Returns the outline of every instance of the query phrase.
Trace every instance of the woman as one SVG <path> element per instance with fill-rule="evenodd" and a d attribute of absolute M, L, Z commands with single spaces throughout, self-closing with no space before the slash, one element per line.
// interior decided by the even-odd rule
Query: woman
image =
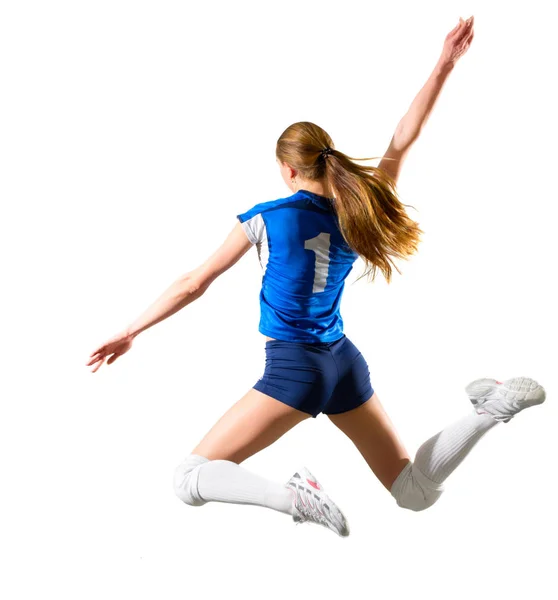
<path fill-rule="evenodd" d="M 289 514 L 296 521 L 322 524 L 344 537 L 350 533 L 346 519 L 308 470 L 302 468 L 285 484 L 272 482 L 241 467 L 240 463 L 271 444 L 300 422 L 322 412 L 353 441 L 375 474 L 401 507 L 416 511 L 431 507 L 444 491 L 444 481 L 488 430 L 511 419 L 524 408 L 544 401 L 544 389 L 531 379 L 519 378 L 500 383 L 492 379 L 477 380 L 466 387 L 475 410 L 425 442 L 412 461 L 370 383 L 368 367 L 364 357 L 344 334 L 339 307 L 345 280 L 358 256 L 363 258 L 373 279 L 379 269 L 389 282 L 394 259 L 407 258 L 416 251 L 421 230 L 407 215 L 396 193 L 396 184 L 404 159 L 428 117 L 444 83 L 459 57 L 465 53 L 473 38 L 473 18 L 461 22 L 447 35 L 439 62 L 397 128 L 386 153 L 378 167 L 360 166 L 333 147 L 332 140 L 323 129 L 309 122 L 295 123 L 285 130 L 277 142 L 276 157 L 284 180 L 293 195 L 258 204 L 238 217 L 238 222 L 223 244 L 204 264 L 179 279 L 132 325 L 93 352 L 88 363 L 95 373 L 108 357 L 108 365 L 129 350 L 136 335 L 164 319 L 204 294 L 209 285 L 256 244 L 263 272 L 259 331 L 266 335 L 266 367 L 263 377 L 224 415 L 175 471 L 175 493 L 186 503 L 197 507 L 211 501 L 259 505 Z"/>

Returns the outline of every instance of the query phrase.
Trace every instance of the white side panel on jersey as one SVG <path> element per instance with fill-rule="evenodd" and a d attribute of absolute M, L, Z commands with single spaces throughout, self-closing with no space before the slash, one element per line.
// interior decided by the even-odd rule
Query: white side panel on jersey
<path fill-rule="evenodd" d="M 265 230 L 265 223 L 260 212 L 250 219 L 241 223 L 242 226 L 249 240 L 252 244 L 256 244 L 262 240 L 263 233 Z"/>
<path fill-rule="evenodd" d="M 269 250 L 267 232 L 264 220 L 260 212 L 253 217 L 245 222 L 241 223 L 250 242 L 256 245 L 259 260 L 263 270 L 262 277 L 265 273 L 266 268 L 269 257 Z"/>
<path fill-rule="evenodd" d="M 257 247 L 258 255 L 263 272 L 262 273 L 262 278 L 265 274 L 266 268 L 269 256 L 269 249 L 267 233 L 265 226 L 262 233 L 262 238 L 261 242 L 258 242 L 256 246 Z"/>

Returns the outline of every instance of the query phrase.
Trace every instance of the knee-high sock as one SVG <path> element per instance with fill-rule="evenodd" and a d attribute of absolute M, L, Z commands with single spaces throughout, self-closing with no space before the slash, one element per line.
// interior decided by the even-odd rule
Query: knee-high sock
<path fill-rule="evenodd" d="M 191 455 L 176 469 L 175 480 L 175 489 L 178 495 L 188 504 L 199 505 L 212 501 L 231 503 L 256 505 L 273 509 L 288 514 L 292 514 L 293 494 L 286 486 L 259 476 L 231 461 L 223 460 L 210 460 L 204 457 L 196 455 Z"/>
<path fill-rule="evenodd" d="M 500 422 L 486 414 L 479 414 L 473 412 L 450 425 L 426 441 L 418 450 L 414 460 L 406 464 L 392 485 L 390 492 L 401 507 L 416 511 L 421 511 L 430 507 L 439 499 L 444 490 L 444 481 L 456 468 L 486 432 Z"/>
<path fill-rule="evenodd" d="M 463 417 L 436 434 L 421 445 L 416 454 L 414 464 L 427 478 L 436 483 L 443 483 L 447 478 L 463 460 L 475 445 L 484 435 L 490 429 L 500 423 L 488 414 L 478 414 L 474 411 L 469 415 Z"/>

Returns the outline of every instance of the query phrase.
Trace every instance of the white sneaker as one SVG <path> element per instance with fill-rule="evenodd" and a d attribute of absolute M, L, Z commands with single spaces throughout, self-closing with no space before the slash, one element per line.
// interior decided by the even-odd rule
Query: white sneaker
<path fill-rule="evenodd" d="M 293 475 L 286 485 L 293 493 L 293 519 L 297 525 L 304 522 L 312 522 L 325 526 L 344 538 L 349 535 L 349 529 L 347 521 L 343 514 L 339 509 L 324 492 L 322 487 L 309 470 L 304 467 Z"/>
<path fill-rule="evenodd" d="M 484 378 L 473 381 L 466 387 L 466 391 L 478 414 L 486 413 L 496 419 L 507 423 L 520 411 L 531 406 L 544 402 L 546 394 L 544 388 L 531 378 L 519 377 L 500 382 L 494 379 Z"/>

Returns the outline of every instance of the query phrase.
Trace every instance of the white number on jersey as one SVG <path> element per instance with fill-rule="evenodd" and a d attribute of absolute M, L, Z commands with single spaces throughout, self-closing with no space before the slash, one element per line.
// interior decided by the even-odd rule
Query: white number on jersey
<path fill-rule="evenodd" d="M 317 236 L 309 240 L 305 240 L 304 248 L 315 252 L 315 270 L 312 293 L 323 292 L 325 289 L 328 275 L 329 265 L 330 234 L 322 232 Z"/>

